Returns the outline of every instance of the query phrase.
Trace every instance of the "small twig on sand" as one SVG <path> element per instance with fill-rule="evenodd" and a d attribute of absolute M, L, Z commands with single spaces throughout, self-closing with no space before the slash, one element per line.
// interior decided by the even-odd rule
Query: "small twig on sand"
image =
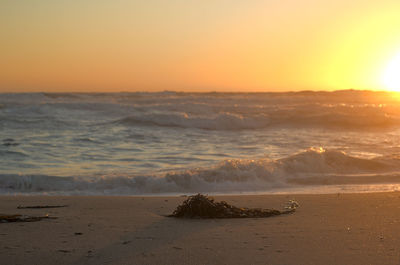
<path fill-rule="evenodd" d="M 45 205 L 29 206 L 21 206 L 21 205 L 16 208 L 18 209 L 34 209 L 51 208 L 57 208 L 68 207 L 68 205 Z"/>

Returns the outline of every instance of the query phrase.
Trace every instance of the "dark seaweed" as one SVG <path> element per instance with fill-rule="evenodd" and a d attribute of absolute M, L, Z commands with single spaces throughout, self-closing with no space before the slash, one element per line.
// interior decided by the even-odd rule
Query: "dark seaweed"
<path fill-rule="evenodd" d="M 188 218 L 262 218 L 291 213 L 295 212 L 295 208 L 291 208 L 283 211 L 272 209 L 250 208 L 239 208 L 235 206 L 231 205 L 224 201 L 219 202 L 215 202 L 213 198 L 210 198 L 201 194 L 191 196 L 187 199 L 180 205 L 176 209 L 169 217 Z"/>

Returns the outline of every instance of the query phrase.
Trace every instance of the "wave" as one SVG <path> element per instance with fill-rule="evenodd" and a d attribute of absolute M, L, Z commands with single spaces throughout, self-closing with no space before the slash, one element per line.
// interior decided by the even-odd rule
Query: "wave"
<path fill-rule="evenodd" d="M 175 113 L 171 114 L 155 113 L 147 114 L 131 116 L 115 121 L 117 123 L 127 125 L 135 125 L 139 124 L 146 125 L 152 125 L 168 127 L 192 128 L 214 130 L 227 130 L 250 129 L 262 128 L 266 126 L 267 121 L 258 121 L 253 118 L 245 118 L 241 115 L 229 113 L 221 113 L 212 117 L 201 117 L 188 115 L 187 113 Z"/>
<path fill-rule="evenodd" d="M 143 125 L 152 126 L 190 128 L 212 130 L 235 130 L 260 129 L 274 127 L 287 127 L 306 128 L 310 127 L 336 129 L 382 129 L 400 126 L 400 116 L 390 115 L 379 108 L 369 107 L 345 107 L 349 109 L 339 111 L 338 108 L 319 106 L 299 107 L 266 112 L 241 114 L 228 112 L 221 112 L 217 114 L 198 115 L 185 112 L 161 112 L 139 113 L 111 122 L 111 124 L 122 124 L 128 126 Z"/>
<path fill-rule="evenodd" d="M 134 176 L 124 175 L 111 175 L 99 177 L 63 177 L 43 175 L 20 175 L 4 174 L 0 175 L 0 193 L 5 194 L 21 193 L 74 194 L 132 195 L 149 194 L 190 193 L 198 192 L 215 193 L 266 192 L 289 187 L 323 185 L 336 185 L 384 183 L 400 183 L 400 171 L 399 158 L 395 156 L 369 159 L 354 157 L 340 151 L 311 148 L 302 152 L 281 159 L 227 160 L 223 161 L 211 167 L 190 169 L 185 171 L 171 172 L 161 175 Z"/>
<path fill-rule="evenodd" d="M 321 92 L 313 92 L 309 91 L 286 93 L 183 93 L 167 91 L 156 93 L 139 92 L 135 93 L 100 93 L 96 94 L 74 93 L 55 94 L 50 93 L 0 94 L 0 124 L 11 123 L 32 123 L 47 121 L 46 127 L 54 123 L 65 121 L 87 124 L 95 124 L 100 121 L 101 125 L 107 124 L 111 125 L 118 124 L 129 126 L 143 125 L 149 126 L 189 128 L 212 130 L 236 130 L 259 129 L 281 126 L 299 128 L 310 127 L 351 130 L 356 129 L 386 129 L 400 126 L 400 103 L 397 96 L 388 92 L 351 91 Z"/>
<path fill-rule="evenodd" d="M 0 157 L 4 156 L 13 157 L 14 159 L 23 158 L 29 157 L 29 155 L 24 152 L 20 151 L 1 150 L 0 150 Z M 5 144 L 2 145 L 7 147 L 12 146 L 16 146 L 19 144 L 15 144 L 9 145 L 5 143 Z"/>

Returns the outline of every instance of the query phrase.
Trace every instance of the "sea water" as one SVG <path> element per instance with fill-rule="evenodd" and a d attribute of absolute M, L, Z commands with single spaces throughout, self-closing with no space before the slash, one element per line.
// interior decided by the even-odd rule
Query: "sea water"
<path fill-rule="evenodd" d="M 272 193 L 293 192 L 310 193 L 333 192 L 353 192 L 398 190 L 400 181 L 400 101 L 396 93 L 346 90 L 333 92 L 244 93 L 183 93 L 166 91 L 157 93 L 64 93 L 0 94 L 0 194 L 86 194 L 131 195 L 188 194 L 197 192 L 212 193 Z"/>

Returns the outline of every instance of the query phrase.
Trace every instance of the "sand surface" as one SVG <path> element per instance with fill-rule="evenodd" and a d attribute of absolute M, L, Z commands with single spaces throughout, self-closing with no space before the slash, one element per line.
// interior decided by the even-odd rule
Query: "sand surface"
<path fill-rule="evenodd" d="M 214 198 L 242 207 L 282 208 L 289 199 L 294 199 L 300 203 L 300 208 L 293 214 L 261 219 L 237 219 L 185 220 L 163 217 L 171 212 L 186 198 L 182 197 L 87 197 L 73 196 L 69 197 L 47 196 L 0 196 L 0 213 L 40 215 L 47 213 L 58 218 L 29 223 L 0 223 L 0 264 L 62 265 L 67 264 L 257 264 L 400 264 L 400 193 L 310 195 L 225 196 Z M 50 205 L 69 204 L 67 208 L 45 209 L 17 209 L 17 205 Z"/>

